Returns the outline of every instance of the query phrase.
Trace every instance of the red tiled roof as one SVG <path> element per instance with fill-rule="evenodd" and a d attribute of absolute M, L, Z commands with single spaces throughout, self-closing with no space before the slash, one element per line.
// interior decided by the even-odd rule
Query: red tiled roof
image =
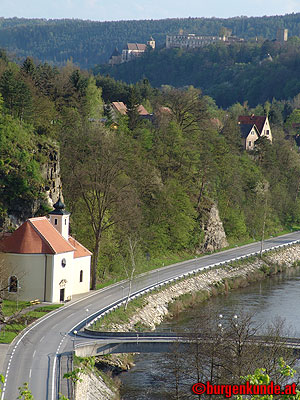
<path fill-rule="evenodd" d="M 127 109 L 126 105 L 122 102 L 112 102 L 113 107 L 121 114 L 124 115 L 126 115 Z"/>
<path fill-rule="evenodd" d="M 143 116 L 148 115 L 150 114 L 148 112 L 143 105 L 139 105 L 137 109 L 137 110 L 139 114 L 140 115 L 145 115 Z"/>
<path fill-rule="evenodd" d="M 127 106 L 122 102 L 112 102 L 112 105 L 120 114 L 125 115 L 126 115 L 127 111 Z M 147 111 L 143 105 L 139 105 L 137 109 L 137 110 L 139 113 L 139 115 L 149 115 L 148 111 Z"/>
<path fill-rule="evenodd" d="M 68 240 L 71 245 L 75 248 L 74 257 L 75 258 L 83 257 L 92 255 L 92 253 L 77 241 L 72 237 L 70 235 Z"/>
<path fill-rule="evenodd" d="M 241 124 L 255 124 L 261 134 L 264 125 L 267 117 L 265 116 L 258 116 L 253 115 L 249 116 L 239 116 L 238 121 Z"/>
<path fill-rule="evenodd" d="M 66 240 L 62 236 L 53 226 L 46 217 L 30 218 L 8 237 L 4 238 L 1 242 L 1 251 L 9 253 L 26 254 L 57 254 L 67 252 L 74 251 L 74 247 Z"/>

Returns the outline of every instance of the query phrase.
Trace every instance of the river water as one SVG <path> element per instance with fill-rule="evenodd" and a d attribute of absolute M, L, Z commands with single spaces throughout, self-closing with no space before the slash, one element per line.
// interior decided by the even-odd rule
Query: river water
<path fill-rule="evenodd" d="M 256 323 L 267 323 L 276 317 L 284 318 L 289 330 L 289 335 L 300 338 L 300 269 L 290 271 L 251 285 L 245 288 L 235 290 L 226 295 L 216 297 L 197 305 L 192 309 L 181 313 L 178 318 L 165 322 L 158 327 L 157 331 L 180 331 L 189 330 L 196 326 L 201 326 L 201 317 L 208 309 L 227 318 L 244 313 L 253 313 Z M 121 374 L 120 378 L 122 382 L 121 393 L 121 399 L 126 400 L 163 400 L 168 398 L 167 394 L 173 391 L 174 377 L 169 373 L 170 359 L 167 354 L 140 354 L 135 357 L 135 366 L 129 371 Z M 190 382 L 186 385 L 190 387 Z"/>

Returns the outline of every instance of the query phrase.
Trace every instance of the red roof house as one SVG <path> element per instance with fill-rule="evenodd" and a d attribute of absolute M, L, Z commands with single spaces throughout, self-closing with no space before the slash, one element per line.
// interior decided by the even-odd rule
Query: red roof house
<path fill-rule="evenodd" d="M 264 136 L 272 142 L 272 135 L 270 126 L 269 121 L 267 116 L 256 116 L 253 114 L 249 116 L 238 116 L 238 123 L 240 126 L 241 132 L 241 136 L 244 147 L 247 150 L 253 149 L 253 142 L 249 147 L 249 139 L 248 141 L 245 135 L 247 130 L 247 137 L 251 130 L 251 135 L 255 135 L 255 130 L 260 137 Z"/>
<path fill-rule="evenodd" d="M 50 214 L 50 220 L 45 217 L 30 218 L 11 234 L 3 236 L 0 242 L 0 248 L 8 275 L 7 279 L 14 284 L 9 284 L 7 297 L 12 297 L 17 294 L 19 299 L 26 300 L 40 299 L 42 301 L 56 302 L 68 300 L 75 294 L 88 292 L 90 287 L 90 265 L 92 253 L 71 236 L 69 236 L 69 214 L 64 209 L 64 204 L 60 200 L 54 205 L 54 209 Z"/>

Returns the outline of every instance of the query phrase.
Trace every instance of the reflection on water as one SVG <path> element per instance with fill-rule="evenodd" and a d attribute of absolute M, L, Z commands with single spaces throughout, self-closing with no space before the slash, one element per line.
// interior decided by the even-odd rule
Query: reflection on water
<path fill-rule="evenodd" d="M 292 335 L 300 338 L 300 269 L 288 271 L 288 272 L 257 283 L 245 288 L 236 290 L 227 295 L 215 297 L 204 303 L 198 305 L 188 312 L 183 313 L 175 320 L 165 323 L 158 327 L 158 331 L 167 330 L 176 330 L 180 331 L 192 329 L 195 326 L 201 326 L 200 312 L 202 314 L 206 307 L 212 308 L 214 312 L 229 316 L 243 312 L 249 312 L 255 314 L 255 320 L 259 323 L 269 322 L 276 317 L 284 318 L 291 331 Z M 130 371 L 123 373 L 120 377 L 123 383 L 121 394 L 123 400 L 159 400 L 168 399 L 168 392 L 173 391 L 174 381 L 174 376 L 168 372 L 169 359 L 167 355 L 163 354 L 141 354 L 136 356 L 135 361 L 135 366 Z M 190 399 L 196 399 L 191 394 Z"/>

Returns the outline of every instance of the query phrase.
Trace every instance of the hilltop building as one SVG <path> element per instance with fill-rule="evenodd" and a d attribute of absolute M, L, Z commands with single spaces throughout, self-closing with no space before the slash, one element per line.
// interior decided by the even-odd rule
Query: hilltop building
<path fill-rule="evenodd" d="M 147 49 L 147 48 L 151 48 L 154 50 L 156 45 L 155 41 L 151 36 L 150 38 L 146 44 L 140 43 L 127 43 L 126 47 L 122 50 L 122 53 L 119 53 L 118 49 L 116 47 L 112 54 L 109 60 L 109 65 L 112 65 L 111 66 L 123 63 L 128 62 L 136 58 L 141 56 Z"/>
<path fill-rule="evenodd" d="M 277 41 L 281 43 L 282 44 L 288 40 L 288 29 L 279 29 L 277 30 L 276 41 Z"/>
<path fill-rule="evenodd" d="M 122 54 L 122 63 L 130 61 L 135 58 L 141 56 L 146 50 L 147 46 L 146 44 L 134 43 L 127 43 L 127 45 L 125 49 L 123 49 Z"/>
<path fill-rule="evenodd" d="M 241 134 L 242 144 L 245 150 L 253 150 L 255 141 L 260 137 L 264 136 L 265 137 L 272 142 L 272 134 L 268 118 L 267 116 L 256 116 L 253 114 L 249 116 L 239 116 L 238 121 L 240 128 Z"/>
<path fill-rule="evenodd" d="M 113 52 L 109 60 L 109 65 L 113 66 L 114 65 L 120 64 L 122 61 L 122 56 L 120 52 L 118 51 L 117 47 L 116 47 Z"/>
<path fill-rule="evenodd" d="M 190 48 L 192 49 L 202 47 L 211 44 L 216 43 L 220 43 L 222 42 L 226 44 L 230 44 L 236 42 L 242 42 L 245 40 L 234 36 L 209 36 L 190 34 L 179 34 L 175 35 L 166 35 L 166 48 Z"/>
<path fill-rule="evenodd" d="M 149 40 L 147 42 L 147 46 L 153 49 L 154 50 L 156 46 L 156 43 L 152 36 L 151 36 Z"/>
<path fill-rule="evenodd" d="M 8 289 L 7 298 L 18 299 L 27 301 L 36 299 L 49 302 L 60 302 L 71 299 L 73 295 L 88 292 L 90 288 L 90 274 L 91 252 L 69 235 L 69 213 L 65 211 L 65 207 L 60 198 L 54 205 L 54 210 L 49 213 L 50 220 L 45 217 L 30 218 L 11 234 L 4 237 L 0 243 L 5 273 L 7 269 Z"/>

